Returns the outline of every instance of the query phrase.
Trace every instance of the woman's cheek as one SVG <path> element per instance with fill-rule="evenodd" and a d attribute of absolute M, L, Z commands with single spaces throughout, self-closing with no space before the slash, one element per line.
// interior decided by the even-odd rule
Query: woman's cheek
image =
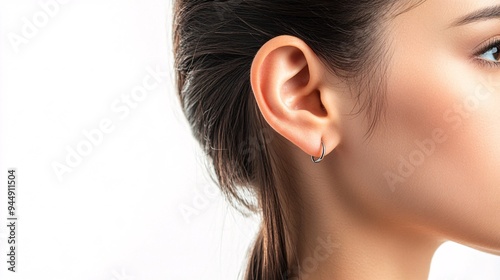
<path fill-rule="evenodd" d="M 394 78 L 388 93 L 387 135 L 393 138 L 393 147 L 398 148 L 397 158 L 386 158 L 391 167 L 383 173 L 387 183 L 397 198 L 393 205 L 403 213 L 437 229 L 442 229 L 452 236 L 456 233 L 456 239 L 483 242 L 490 245 L 498 240 L 498 236 L 488 235 L 487 232 L 500 230 L 499 208 L 500 202 L 500 126 L 500 92 L 491 79 L 482 75 L 478 69 L 462 63 L 449 62 L 442 65 L 427 66 L 428 71 L 417 71 L 412 73 L 413 79 L 404 76 L 403 70 L 400 77 Z"/>
<path fill-rule="evenodd" d="M 383 173 L 387 183 L 394 190 L 399 186 L 404 186 L 411 183 L 414 175 L 423 174 L 422 170 L 439 155 L 442 147 L 453 143 L 452 135 L 455 130 L 466 121 L 465 114 L 462 104 L 465 97 L 474 92 L 474 82 L 459 77 L 464 73 L 456 70 L 448 61 L 433 60 L 431 64 L 427 65 L 420 61 L 406 61 L 406 65 L 399 66 L 398 71 L 393 73 L 387 89 L 387 99 L 386 118 L 384 122 L 384 133 L 379 134 L 391 139 L 384 139 L 392 142 L 392 156 L 384 161 L 390 164 L 389 169 Z"/>

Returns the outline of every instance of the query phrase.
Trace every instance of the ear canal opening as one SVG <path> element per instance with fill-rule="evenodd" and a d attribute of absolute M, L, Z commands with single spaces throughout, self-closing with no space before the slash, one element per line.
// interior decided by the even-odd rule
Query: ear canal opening
<path fill-rule="evenodd" d="M 323 117 L 327 116 L 327 112 L 325 107 L 322 102 L 321 98 L 321 94 L 319 90 L 314 90 L 314 92 L 309 95 L 308 100 L 308 110 L 315 115 Z"/>

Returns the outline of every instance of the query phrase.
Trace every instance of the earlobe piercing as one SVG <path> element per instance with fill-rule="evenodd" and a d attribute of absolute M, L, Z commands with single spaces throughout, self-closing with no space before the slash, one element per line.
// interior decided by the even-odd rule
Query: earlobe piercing
<path fill-rule="evenodd" d="M 318 163 L 322 161 L 324 157 L 325 153 L 325 146 L 323 142 L 321 142 L 322 150 L 321 156 L 318 158 L 316 160 L 314 156 L 311 156 L 311 159 L 313 163 Z"/>

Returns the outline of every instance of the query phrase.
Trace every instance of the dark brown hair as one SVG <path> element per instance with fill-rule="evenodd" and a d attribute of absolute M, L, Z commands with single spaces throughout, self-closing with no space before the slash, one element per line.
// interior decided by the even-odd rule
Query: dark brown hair
<path fill-rule="evenodd" d="M 207 155 L 220 188 L 234 205 L 242 205 L 247 209 L 262 213 L 262 224 L 250 257 L 245 279 L 287 279 L 296 261 L 291 230 L 295 225 L 292 216 L 286 206 L 291 199 L 293 189 L 285 189 L 292 177 L 293 163 L 287 163 L 276 153 L 281 139 L 271 130 L 258 109 L 250 84 L 250 68 L 254 57 L 262 45 L 274 37 L 281 35 L 291 35 L 303 39 L 333 73 L 357 86 L 353 91 L 361 101 L 359 111 L 367 109 L 371 130 L 383 109 L 384 62 L 388 54 L 387 44 L 383 41 L 384 23 L 390 11 L 401 11 L 401 0 L 285 0 L 281 1 L 263 0 L 236 0 L 220 1 L 198 0 L 175 0 L 174 46 L 178 93 L 185 114 L 190 124 L 194 135 Z M 255 198 L 256 204 L 248 194 Z"/>

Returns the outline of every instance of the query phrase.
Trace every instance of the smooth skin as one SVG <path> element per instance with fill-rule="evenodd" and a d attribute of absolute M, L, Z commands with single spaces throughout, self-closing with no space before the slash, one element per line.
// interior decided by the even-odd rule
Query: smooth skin
<path fill-rule="evenodd" d="M 298 263 L 307 279 L 427 279 L 433 253 L 444 241 L 449 240 L 500 255 L 500 63 L 497 59 L 500 43 L 494 44 L 495 39 L 500 40 L 500 9 L 489 14 L 488 18 L 474 17 L 462 20 L 468 15 L 479 10 L 500 6 L 500 0 L 428 0 L 420 5 L 390 20 L 384 40 L 388 50 L 384 115 L 369 138 L 365 137 L 370 123 L 366 113 L 352 114 L 357 100 L 344 82 L 332 73 L 312 50 L 300 39 L 290 36 L 279 36 L 266 43 L 255 57 L 251 71 L 252 88 L 262 114 L 271 127 L 287 141 L 284 157 L 302 171 L 295 179 L 299 199 L 293 207 L 300 225 L 296 229 L 298 252 Z M 326 157 L 319 165 L 312 163 L 309 155 L 320 156 L 322 141 L 325 145 Z M 315 255 L 315 250 L 328 239 L 333 245 Z"/>

